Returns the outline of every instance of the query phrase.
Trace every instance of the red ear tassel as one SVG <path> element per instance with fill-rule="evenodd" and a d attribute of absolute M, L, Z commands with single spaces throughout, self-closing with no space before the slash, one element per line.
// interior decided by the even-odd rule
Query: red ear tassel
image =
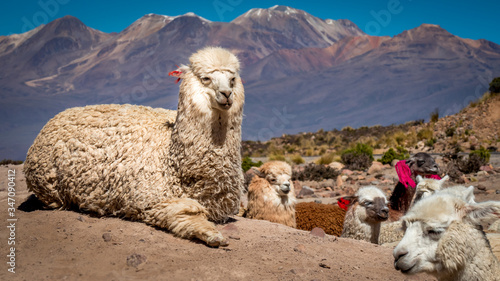
<path fill-rule="evenodd" d="M 350 201 L 344 198 L 340 198 L 337 203 L 339 207 L 345 210 L 347 210 L 350 203 Z"/>
<path fill-rule="evenodd" d="M 181 79 L 180 76 L 182 73 L 181 71 L 175 70 L 176 71 L 172 71 L 167 74 L 170 76 L 178 77 L 178 79 L 176 81 L 177 84 L 180 80 Z"/>

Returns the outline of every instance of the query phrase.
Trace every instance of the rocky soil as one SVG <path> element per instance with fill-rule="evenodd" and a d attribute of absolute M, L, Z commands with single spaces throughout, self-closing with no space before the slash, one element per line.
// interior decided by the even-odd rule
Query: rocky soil
<path fill-rule="evenodd" d="M 392 246 L 381 246 L 355 240 L 325 235 L 321 230 L 308 232 L 269 222 L 234 217 L 226 224 L 217 226 L 230 241 L 228 248 L 210 248 L 201 243 L 177 238 L 165 231 L 151 227 L 139 222 L 133 222 L 115 218 L 98 218 L 88 214 L 71 211 L 29 209 L 36 206 L 27 199 L 30 195 L 26 187 L 21 165 L 0 166 L 0 202 L 2 206 L 0 215 L 4 230 L 10 223 L 6 219 L 15 218 L 15 231 L 0 231 L 0 251 L 3 257 L 0 273 L 0 280 L 225 280 L 422 280 L 436 280 L 428 275 L 405 276 L 393 268 Z M 396 175 L 391 167 L 382 167 L 376 172 L 364 173 L 343 171 L 343 182 L 297 183 L 303 187 L 308 183 L 314 193 L 301 196 L 303 200 L 319 200 L 325 203 L 336 202 L 336 196 L 351 193 L 361 185 L 374 184 L 388 191 L 393 185 Z M 481 185 L 485 188 L 477 189 L 476 200 L 500 200 L 500 171 L 496 168 L 485 174 L 474 176 L 478 179 L 471 184 Z M 15 171 L 15 209 L 13 217 L 9 217 L 8 207 L 8 171 Z M 10 247 L 15 247 L 15 273 L 10 273 L 7 255 L 11 255 Z M 8 245 L 9 237 L 14 237 L 15 245 Z M 492 244 L 498 248 L 498 235 Z"/>

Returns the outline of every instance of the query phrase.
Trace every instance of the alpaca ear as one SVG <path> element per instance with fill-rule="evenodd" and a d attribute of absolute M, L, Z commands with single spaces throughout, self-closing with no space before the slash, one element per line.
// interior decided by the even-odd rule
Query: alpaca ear
<path fill-rule="evenodd" d="M 347 206 L 350 206 L 357 202 L 358 202 L 359 197 L 354 195 L 350 196 L 346 196 L 342 197 L 344 199 L 349 201 L 349 205 Z"/>
<path fill-rule="evenodd" d="M 406 160 L 406 164 L 409 168 L 410 167 L 415 163 L 416 159 L 414 156 L 411 156 L 410 158 Z"/>
<path fill-rule="evenodd" d="M 439 179 L 440 184 L 442 184 L 449 179 L 449 176 L 447 175 L 445 176 L 440 180 Z"/>
<path fill-rule="evenodd" d="M 480 224 L 492 220 L 500 219 L 500 201 L 487 201 L 483 202 L 474 204 L 467 204 L 465 208 L 465 217 L 470 221 L 475 224 Z"/>
<path fill-rule="evenodd" d="M 178 78 L 176 81 L 176 83 L 180 81 L 180 79 L 183 79 L 188 71 L 190 70 L 189 66 L 183 65 L 182 65 L 176 70 L 172 71 L 168 73 L 169 76 L 178 77 Z"/>
<path fill-rule="evenodd" d="M 465 194 L 465 198 L 467 203 L 471 204 L 475 204 L 474 187 L 475 186 L 470 186 L 466 189 Z"/>
<path fill-rule="evenodd" d="M 265 178 L 265 174 L 261 172 L 259 168 L 257 167 L 251 167 L 251 169 L 253 173 L 261 178 Z"/>

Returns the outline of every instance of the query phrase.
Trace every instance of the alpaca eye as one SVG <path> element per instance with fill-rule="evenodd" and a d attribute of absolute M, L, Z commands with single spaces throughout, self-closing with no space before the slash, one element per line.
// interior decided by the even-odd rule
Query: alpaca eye
<path fill-rule="evenodd" d="M 233 87 L 235 83 L 235 77 L 233 77 L 230 81 L 230 86 Z"/>
<path fill-rule="evenodd" d="M 443 231 L 441 230 L 440 230 L 431 229 L 427 231 L 427 234 L 432 238 L 439 238 Z"/>
<path fill-rule="evenodd" d="M 276 181 L 276 179 L 270 179 L 270 180 L 271 183 L 275 183 Z"/>
<path fill-rule="evenodd" d="M 364 204 L 366 206 L 372 206 L 373 204 L 373 202 L 369 201 L 365 201 Z"/>
<path fill-rule="evenodd" d="M 211 79 L 208 77 L 202 77 L 201 79 L 204 84 L 206 84 L 210 83 Z"/>

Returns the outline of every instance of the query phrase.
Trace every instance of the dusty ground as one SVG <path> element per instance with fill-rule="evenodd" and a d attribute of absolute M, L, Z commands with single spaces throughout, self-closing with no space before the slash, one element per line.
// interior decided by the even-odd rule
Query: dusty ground
<path fill-rule="evenodd" d="M 217 249 L 207 247 L 203 244 L 174 237 L 170 234 L 138 222 L 132 222 L 114 218 L 98 218 L 72 211 L 52 211 L 36 210 L 29 213 L 16 208 L 30 196 L 20 166 L 1 166 L 0 171 L 0 217 L 3 224 L 0 234 L 0 250 L 2 258 L 0 280 L 213 280 L 420 280 L 435 280 L 427 275 L 406 276 L 393 269 L 392 248 L 349 239 L 338 238 L 327 235 L 323 237 L 270 222 L 244 219 L 237 217 L 227 224 L 218 226 L 230 240 L 230 247 Z M 4 231 L 8 225 L 8 170 L 15 170 L 16 209 L 14 213 L 15 223 L 15 245 L 8 246 L 10 231 Z M 10 267 L 7 263 L 11 247 L 15 247 L 15 273 L 7 272 Z M 498 187 L 498 180 L 481 182 L 490 188 L 489 182 L 494 182 Z"/>

